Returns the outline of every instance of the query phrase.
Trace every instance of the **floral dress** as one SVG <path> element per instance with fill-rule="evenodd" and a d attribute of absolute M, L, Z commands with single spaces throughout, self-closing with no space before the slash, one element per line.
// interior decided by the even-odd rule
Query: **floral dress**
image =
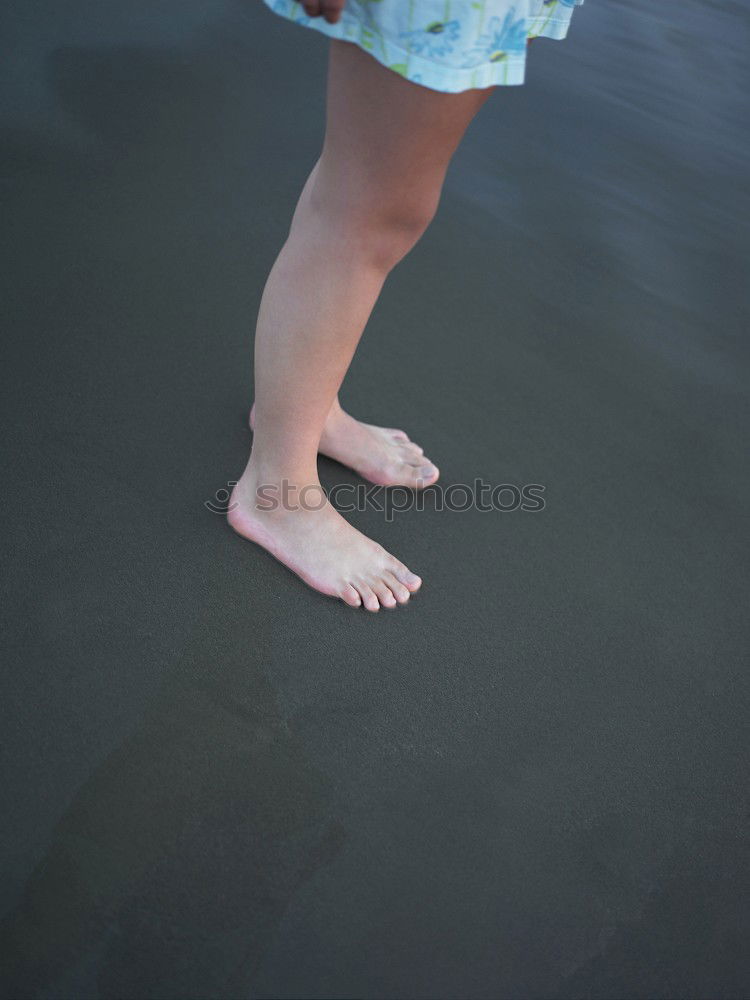
<path fill-rule="evenodd" d="M 384 65 L 414 82 L 439 91 L 454 92 L 497 85 L 511 85 L 524 83 L 527 40 L 539 36 L 562 40 L 566 36 L 574 8 L 585 0 L 347 0 L 340 21 L 331 25 L 321 17 L 309 17 L 296 0 L 263 0 L 272 11 L 299 24 L 316 29 L 331 37 L 355 42 Z"/>

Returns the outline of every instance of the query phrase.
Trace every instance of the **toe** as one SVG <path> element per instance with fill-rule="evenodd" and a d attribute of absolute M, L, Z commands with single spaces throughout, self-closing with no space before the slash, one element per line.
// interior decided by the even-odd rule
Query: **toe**
<path fill-rule="evenodd" d="M 411 593 L 417 592 L 422 583 L 421 577 L 413 573 L 403 564 L 396 561 L 391 570 L 398 580 L 406 586 Z"/>
<path fill-rule="evenodd" d="M 427 485 L 427 481 L 421 472 L 422 466 L 408 463 L 402 463 L 398 470 L 396 481 L 411 488 L 417 489 Z"/>
<path fill-rule="evenodd" d="M 365 583 L 357 583 L 356 587 L 361 597 L 364 607 L 369 611 L 378 611 L 380 607 L 380 603 L 377 596 L 369 585 Z"/>
<path fill-rule="evenodd" d="M 409 461 L 388 463 L 382 470 L 383 477 L 382 482 L 387 485 L 396 486 L 402 486 L 412 489 L 420 489 L 433 484 L 437 480 L 439 472 L 435 466 L 429 466 L 431 473 L 428 477 L 424 472 L 425 466 L 423 462 L 417 463 Z"/>
<path fill-rule="evenodd" d="M 410 592 L 406 586 L 398 580 L 396 576 L 392 572 L 388 571 L 384 575 L 384 579 L 395 598 L 398 603 L 403 604 L 409 600 Z"/>
<path fill-rule="evenodd" d="M 390 433 L 393 439 L 397 441 L 408 442 L 409 440 L 408 435 L 403 431 L 398 429 L 394 429 L 390 428 L 388 432 Z"/>
<path fill-rule="evenodd" d="M 422 488 L 431 485 L 436 482 L 439 477 L 439 469 L 427 460 L 423 460 L 417 463 L 413 462 L 406 462 L 401 465 L 400 470 L 400 476 L 406 478 L 406 483 L 415 488 Z"/>
<path fill-rule="evenodd" d="M 383 579 L 379 579 L 372 582 L 372 589 L 377 596 L 381 606 L 388 608 L 392 608 L 396 606 L 396 599 L 389 586 Z"/>
<path fill-rule="evenodd" d="M 411 441 L 407 441 L 400 444 L 399 446 L 403 454 L 410 457 L 412 456 L 417 459 L 424 454 L 423 448 Z"/>
<path fill-rule="evenodd" d="M 341 599 L 350 606 L 355 607 L 360 607 L 362 602 L 358 591 L 349 583 L 341 592 Z"/>
<path fill-rule="evenodd" d="M 424 484 L 427 485 L 434 483 L 439 477 L 439 469 L 432 463 L 427 460 L 419 469 L 419 478 L 423 480 Z"/>

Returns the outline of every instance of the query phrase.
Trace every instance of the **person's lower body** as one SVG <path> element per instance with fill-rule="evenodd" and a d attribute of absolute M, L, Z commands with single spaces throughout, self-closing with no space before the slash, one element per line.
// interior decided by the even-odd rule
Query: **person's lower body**
<path fill-rule="evenodd" d="M 300 195 L 287 239 L 270 273 L 261 300 L 255 339 L 255 400 L 252 417 L 254 433 L 250 460 L 232 495 L 228 519 L 234 530 L 265 548 L 317 590 L 372 611 L 406 602 L 422 583 L 402 562 L 351 526 L 327 501 L 316 472 L 319 449 L 376 482 L 420 488 L 437 480 L 438 470 L 401 431 L 361 424 L 339 407 L 337 394 L 369 316 L 389 272 L 417 242 L 436 212 L 447 167 L 470 121 L 494 88 L 446 94 L 408 81 L 381 65 L 351 41 L 330 41 L 326 129 L 322 152 Z"/>

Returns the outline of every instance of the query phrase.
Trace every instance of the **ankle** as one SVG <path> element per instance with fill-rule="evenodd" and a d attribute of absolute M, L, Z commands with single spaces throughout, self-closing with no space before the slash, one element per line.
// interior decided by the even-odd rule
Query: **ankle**
<path fill-rule="evenodd" d="M 318 483 L 318 471 L 317 464 L 318 442 L 317 437 L 308 432 L 302 431 L 296 435 L 267 433 L 262 433 L 256 428 L 254 434 L 248 463 L 243 477 L 250 476 L 254 481 L 280 485 L 284 480 L 299 486 Z"/>
<path fill-rule="evenodd" d="M 302 509 L 317 509 L 325 503 L 326 495 L 319 481 L 316 469 L 280 467 L 276 464 L 265 462 L 251 456 L 248 465 L 237 485 L 240 494 L 244 501 L 255 506 L 259 512 L 281 512 Z"/>

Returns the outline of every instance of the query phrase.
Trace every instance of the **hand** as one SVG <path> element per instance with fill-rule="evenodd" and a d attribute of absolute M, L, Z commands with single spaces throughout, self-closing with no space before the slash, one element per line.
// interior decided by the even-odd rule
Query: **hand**
<path fill-rule="evenodd" d="M 338 22 L 345 4 L 346 0 L 299 0 L 307 14 L 312 17 L 323 16 L 327 22 L 333 24 Z"/>

